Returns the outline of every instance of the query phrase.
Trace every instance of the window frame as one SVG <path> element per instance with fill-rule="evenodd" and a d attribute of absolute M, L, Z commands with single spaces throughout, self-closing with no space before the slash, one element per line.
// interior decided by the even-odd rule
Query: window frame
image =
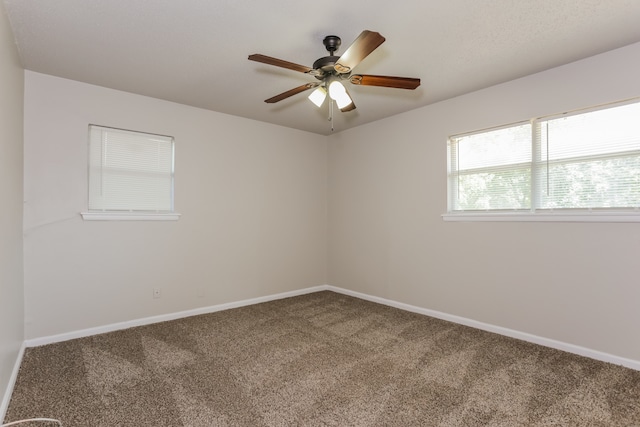
<path fill-rule="evenodd" d="M 447 212 L 441 215 L 444 221 L 482 222 L 490 221 L 525 222 L 640 222 L 640 207 L 620 208 L 563 208 L 555 209 L 538 207 L 540 195 L 538 170 L 541 163 L 547 163 L 539 159 L 540 149 L 540 143 L 536 135 L 538 124 L 565 116 L 582 114 L 636 103 L 640 103 L 640 96 L 628 99 L 570 111 L 558 114 L 548 115 L 535 118 L 528 121 L 520 121 L 509 124 L 450 136 L 447 140 Z M 531 125 L 530 187 L 530 195 L 531 207 L 524 209 L 482 210 L 453 210 L 456 184 L 452 178 L 453 161 L 451 141 L 456 138 L 483 133 L 510 127 L 520 126 L 527 123 Z M 512 168 L 518 165 L 514 164 L 506 167 Z"/>
<path fill-rule="evenodd" d="M 80 213 L 83 220 L 96 221 L 107 221 L 112 220 L 123 221 L 174 221 L 180 219 L 180 214 L 175 211 L 174 201 L 175 181 L 175 139 L 171 136 L 107 126 L 92 124 L 88 124 L 88 139 L 87 146 L 88 150 L 87 179 L 87 189 L 86 210 Z M 93 128 L 110 130 L 134 134 L 139 134 L 144 137 L 160 137 L 170 140 L 171 148 L 171 164 L 170 205 L 170 210 L 162 211 L 127 209 L 90 209 L 89 204 L 91 185 L 91 147 L 92 143 L 91 134 Z"/>

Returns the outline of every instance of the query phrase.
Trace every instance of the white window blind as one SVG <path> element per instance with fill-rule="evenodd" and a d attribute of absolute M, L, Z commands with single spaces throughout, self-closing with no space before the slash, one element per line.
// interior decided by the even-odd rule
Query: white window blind
<path fill-rule="evenodd" d="M 548 118 L 537 122 L 535 138 L 540 150 L 540 157 L 537 162 L 540 199 L 537 207 L 541 209 L 556 209 L 579 208 L 595 209 L 604 208 L 640 208 L 640 102 L 600 110 Z"/>
<path fill-rule="evenodd" d="M 531 187 L 531 123 L 523 123 L 517 125 L 449 138 L 449 202 L 451 209 L 456 211 L 481 210 L 529 209 L 531 205 L 530 191 Z"/>
<path fill-rule="evenodd" d="M 166 213 L 173 212 L 174 154 L 174 141 L 171 137 L 91 125 L 89 129 L 89 199 L 88 207 L 90 212 L 139 212 Z"/>
<path fill-rule="evenodd" d="M 483 211 L 496 212 L 500 211 L 531 212 L 582 210 L 637 211 L 640 206 L 640 102 L 636 100 L 572 113 L 546 117 L 503 127 L 450 137 L 448 143 L 448 176 L 449 212 Z"/>

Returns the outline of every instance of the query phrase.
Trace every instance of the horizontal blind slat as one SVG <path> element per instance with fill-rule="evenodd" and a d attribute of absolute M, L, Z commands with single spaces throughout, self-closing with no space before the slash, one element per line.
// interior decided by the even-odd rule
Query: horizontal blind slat
<path fill-rule="evenodd" d="M 173 138 L 169 137 L 90 125 L 89 186 L 89 210 L 105 211 L 173 212 Z"/>

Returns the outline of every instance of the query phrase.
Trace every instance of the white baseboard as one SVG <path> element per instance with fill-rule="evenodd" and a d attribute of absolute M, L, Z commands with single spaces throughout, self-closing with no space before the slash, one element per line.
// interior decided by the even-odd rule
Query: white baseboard
<path fill-rule="evenodd" d="M 478 321 L 433 310 L 423 308 L 361 293 L 333 286 L 327 285 L 325 289 L 365 300 L 432 317 L 506 336 L 575 354 L 593 359 L 627 367 L 635 370 L 640 371 L 640 361 L 626 358 L 579 346 L 547 338 Z"/>
<path fill-rule="evenodd" d="M 365 294 L 329 285 L 322 285 L 308 288 L 245 300 L 161 315 L 139 319 L 71 332 L 50 336 L 26 340 L 20 355 L 20 361 L 25 347 L 33 347 L 43 345 L 145 325 L 192 316 L 226 310 L 270 301 L 322 291 L 328 290 L 365 300 L 428 316 L 506 336 L 602 361 L 623 366 L 640 371 L 640 361 L 626 358 L 547 338 L 462 317 Z"/>
<path fill-rule="evenodd" d="M 26 346 L 27 345 L 23 342 L 16 359 L 13 370 L 11 375 L 0 406 L 0 424 L 4 420 L 10 401 L 17 378 L 18 374 L 24 354 Z"/>
<path fill-rule="evenodd" d="M 63 341 L 106 333 L 129 328 L 167 321 L 198 315 L 211 313 L 276 300 L 322 291 L 329 288 L 325 285 L 322 285 L 313 287 L 266 296 L 194 309 L 149 317 L 111 324 L 49 336 L 31 339 L 25 341 L 26 347 L 35 347 Z"/>

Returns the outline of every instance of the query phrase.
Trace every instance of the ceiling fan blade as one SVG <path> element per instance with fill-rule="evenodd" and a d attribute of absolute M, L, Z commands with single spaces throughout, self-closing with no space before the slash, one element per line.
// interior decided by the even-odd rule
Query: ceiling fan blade
<path fill-rule="evenodd" d="M 385 38 L 377 32 L 373 32 L 365 29 L 358 37 L 340 57 L 336 62 L 334 66 L 335 70 L 339 73 L 348 73 L 354 68 L 366 57 L 385 41 Z"/>
<path fill-rule="evenodd" d="M 259 54 L 253 54 L 248 56 L 248 59 L 254 61 L 276 66 L 304 73 L 308 73 L 314 70 L 309 67 L 282 60 L 275 58 Z"/>
<path fill-rule="evenodd" d="M 264 101 L 267 103 L 275 103 L 297 94 L 316 87 L 320 85 L 320 82 L 316 83 L 308 83 L 287 91 L 275 96 Z"/>
<path fill-rule="evenodd" d="M 377 86 L 393 88 L 409 89 L 412 90 L 417 88 L 420 84 L 420 78 L 414 78 L 390 76 L 366 75 L 352 75 L 350 78 L 351 83 L 357 85 L 362 85 Z"/>

